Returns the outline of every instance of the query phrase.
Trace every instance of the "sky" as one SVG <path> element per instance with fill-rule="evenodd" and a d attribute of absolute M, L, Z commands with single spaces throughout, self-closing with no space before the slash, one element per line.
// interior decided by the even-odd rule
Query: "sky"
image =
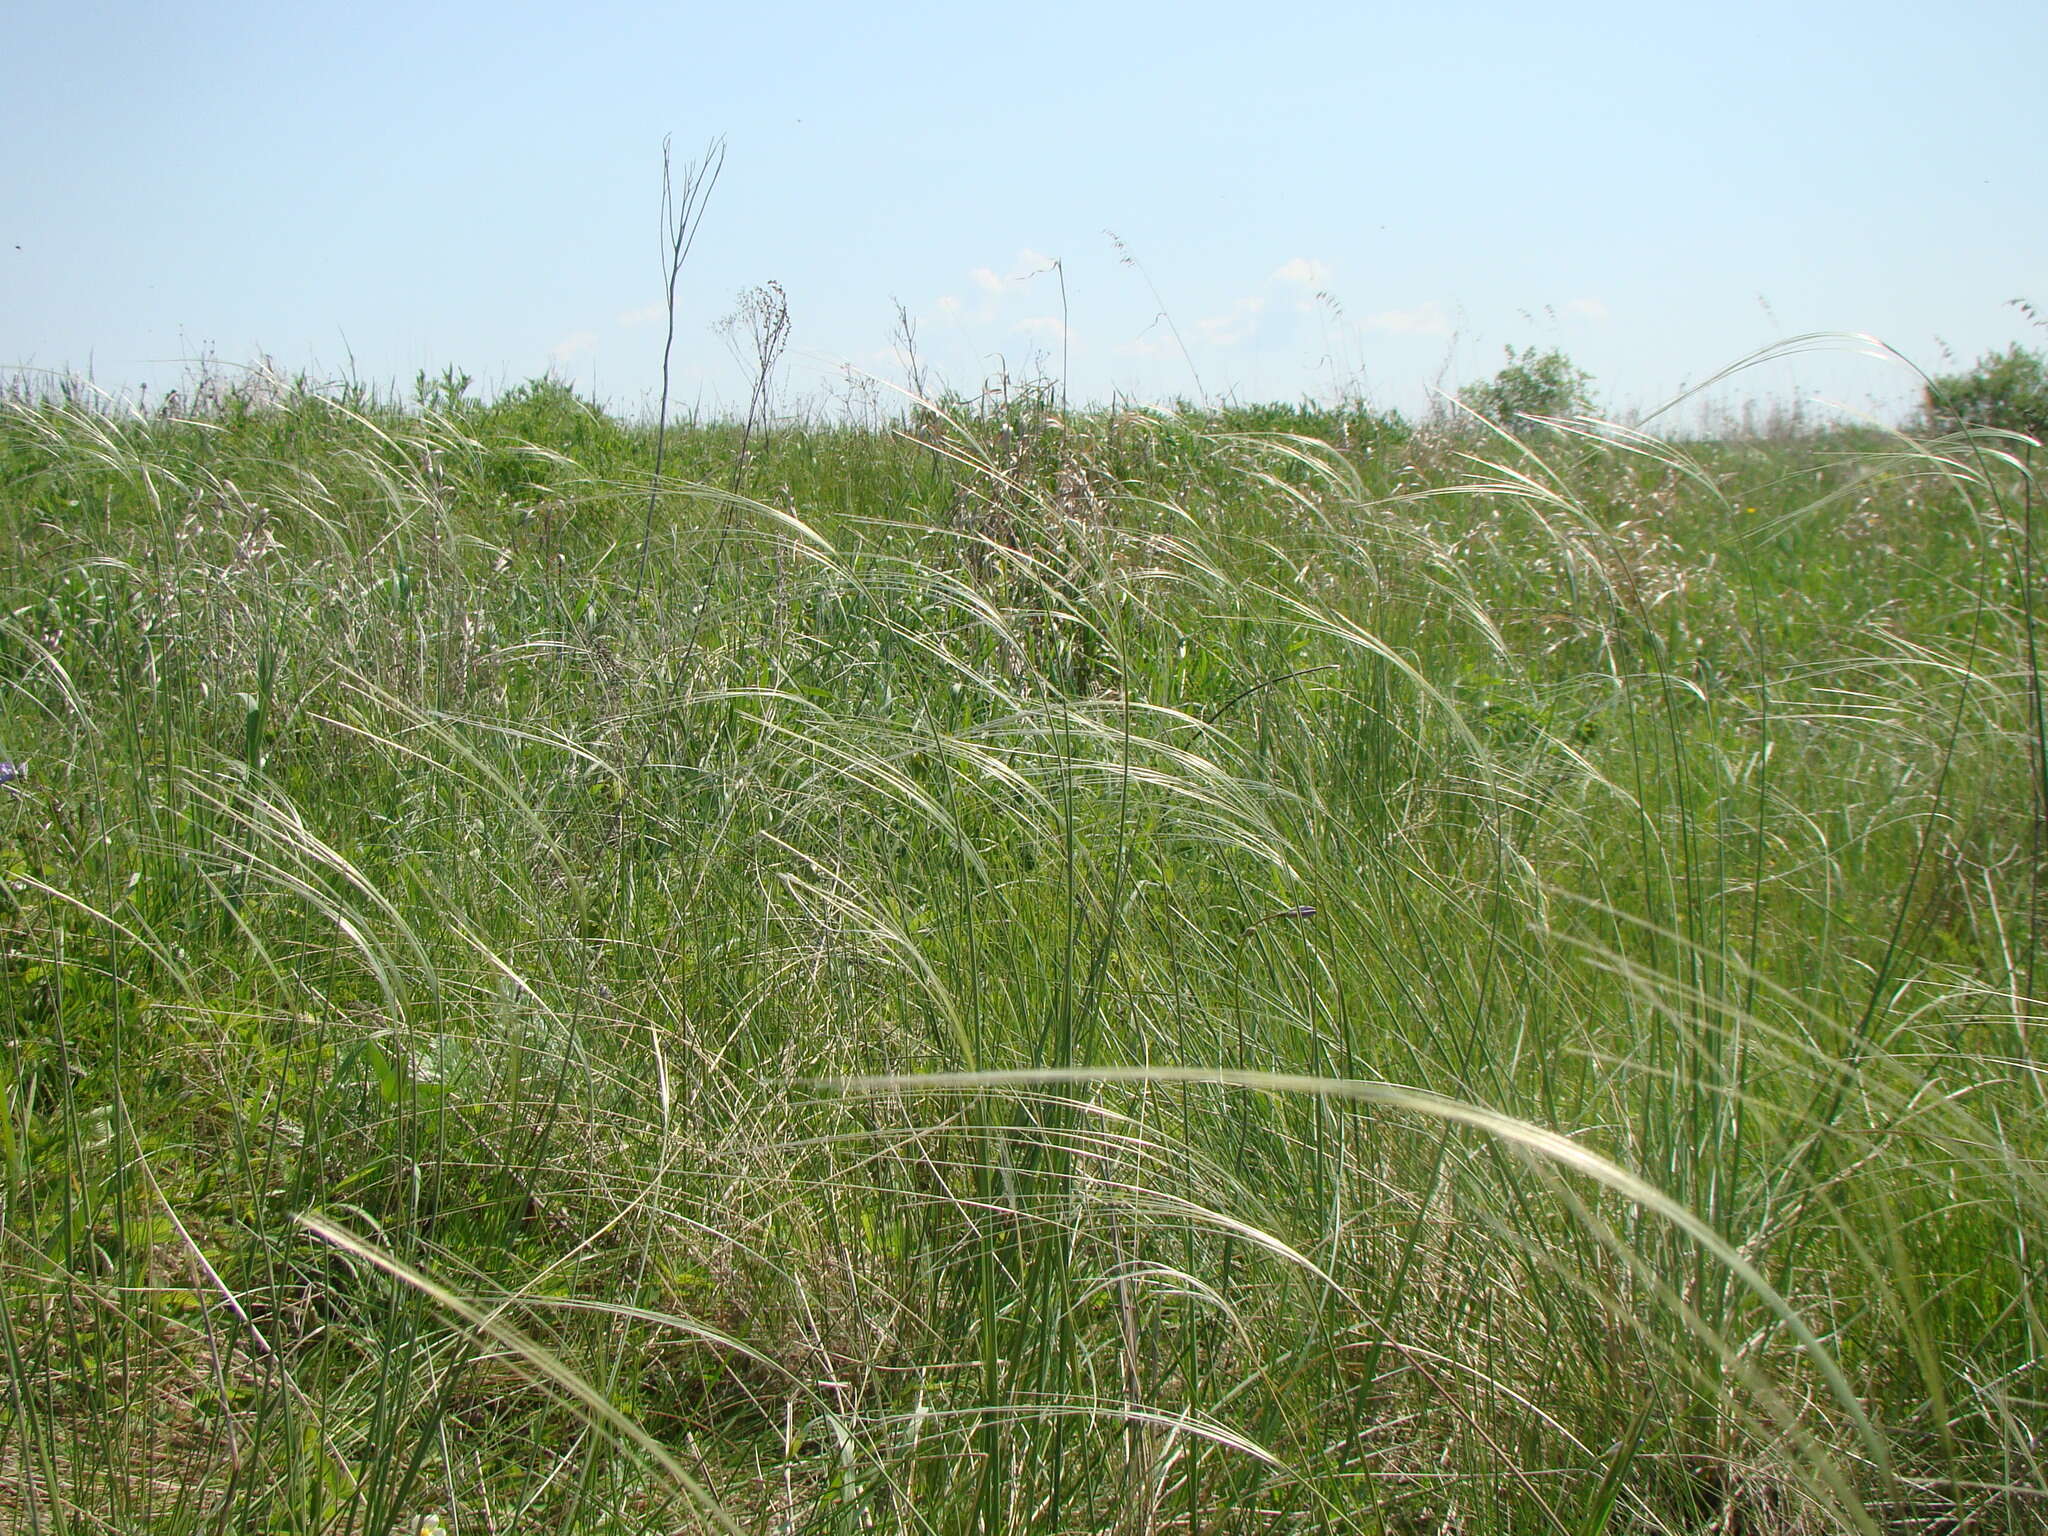
<path fill-rule="evenodd" d="M 1057 380 L 1075 401 L 1359 398 L 1407 413 L 1500 367 L 1507 348 L 1560 348 L 1591 374 L 1604 409 L 1639 415 L 1760 349 L 1811 332 L 1870 334 L 1900 357 L 1845 341 L 1749 370 L 1663 418 L 1691 420 L 1746 400 L 1892 418 L 1917 396 L 1911 365 L 1941 373 L 2009 343 L 2048 344 L 2016 299 L 2048 306 L 2048 211 L 2038 160 L 2048 136 L 2048 3 L 1968 0 L 1949 6 L 1783 0 L 1770 4 L 1066 3 L 519 4 L 11 3 L 0 67 L 11 144 L 0 162 L 0 369 L 77 370 L 108 391 L 166 390 L 205 358 L 410 391 L 417 375 L 456 366 L 487 392 L 551 372 L 620 411 L 645 410 L 658 389 L 665 332 L 659 186 L 665 137 L 680 169 L 722 138 L 724 163 L 678 286 L 672 393 L 683 411 L 743 406 L 753 370 L 719 325 L 749 288 L 780 283 L 792 324 L 775 391 L 782 409 L 865 409 L 906 382 L 900 303 L 928 381 L 970 393 L 1002 378 Z"/>

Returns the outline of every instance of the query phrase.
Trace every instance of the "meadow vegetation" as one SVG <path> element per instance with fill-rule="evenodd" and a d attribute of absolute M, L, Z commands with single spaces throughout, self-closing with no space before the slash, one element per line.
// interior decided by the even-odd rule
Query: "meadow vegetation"
<path fill-rule="evenodd" d="M 671 427 L 656 487 L 652 435 L 544 379 L 480 404 L 451 376 L 405 407 L 358 390 L 239 388 L 146 414 L 18 391 L 0 419 L 0 1154 L 0 1524 L 18 1532 L 384 1536 L 434 1513 L 451 1536 L 569 1532 L 1672 1533 L 2041 1530 L 2048 1514 L 2048 1107 L 2041 958 L 2044 766 L 2032 445 L 1983 425 L 1920 441 L 1874 434 L 1672 444 L 1623 428 L 1433 425 L 1306 407 L 1062 412 L 1046 388 L 920 407 L 896 424 Z"/>

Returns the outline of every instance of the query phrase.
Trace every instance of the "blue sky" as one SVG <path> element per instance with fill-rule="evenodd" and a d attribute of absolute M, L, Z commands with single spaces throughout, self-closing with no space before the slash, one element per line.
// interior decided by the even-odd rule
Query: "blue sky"
<path fill-rule="evenodd" d="M 1066 373 L 1074 396 L 1297 398 L 1347 388 L 1403 410 L 1498 367 L 1505 345 L 1561 346 L 1593 373 L 1607 405 L 1638 410 L 1779 337 L 1817 330 L 1871 332 L 1935 370 L 2014 340 L 2048 342 L 2008 301 L 2048 302 L 2048 211 L 2038 161 L 2048 137 L 2048 5 L 2002 0 L 1952 6 L 1784 1 L 1771 5 L 1069 4 L 488 5 L 62 4 L 14 0 L 0 70 L 12 141 L 0 167 L 0 365 L 90 369 L 102 387 L 165 386 L 198 354 L 400 383 L 455 363 L 491 387 L 553 370 L 627 410 L 653 391 L 659 363 L 658 176 L 664 134 L 684 161 L 722 134 L 729 155 L 680 290 L 676 388 L 684 404 L 744 401 L 747 375 L 713 329 L 746 286 L 780 281 L 794 317 L 782 396 L 822 404 L 849 392 L 849 369 L 902 380 L 891 337 L 899 299 L 936 374 L 968 390 L 1001 371 Z M 1913 393 L 1906 371 L 1840 351 L 1748 374 L 1723 397 L 1806 395 L 1882 412 Z"/>

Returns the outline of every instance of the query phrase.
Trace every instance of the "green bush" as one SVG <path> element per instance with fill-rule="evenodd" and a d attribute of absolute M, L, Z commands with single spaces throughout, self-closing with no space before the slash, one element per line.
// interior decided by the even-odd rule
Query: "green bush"
<path fill-rule="evenodd" d="M 2002 352 L 1986 353 L 1970 372 L 1931 379 L 1923 395 L 1928 422 L 1937 431 L 1952 431 L 1964 426 L 1982 426 L 2023 433 L 2036 438 L 2048 437 L 2048 357 L 2013 344 Z"/>
<path fill-rule="evenodd" d="M 1511 348 L 1506 349 L 1507 363 L 1490 381 L 1461 390 L 1457 399 L 1474 413 L 1510 431 L 1523 432 L 1530 424 L 1527 417 L 1569 415 L 1590 410 L 1592 376 L 1575 365 L 1562 351 L 1555 348 L 1540 352 L 1531 346 L 1518 354 Z"/>

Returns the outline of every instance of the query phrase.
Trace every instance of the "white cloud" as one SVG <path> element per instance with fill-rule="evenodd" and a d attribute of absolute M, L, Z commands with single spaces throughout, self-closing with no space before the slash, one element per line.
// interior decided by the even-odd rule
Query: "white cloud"
<path fill-rule="evenodd" d="M 1147 359 L 1163 358 L 1178 355 L 1179 347 L 1170 337 L 1144 334 L 1116 345 L 1113 349 L 1115 355 Z"/>
<path fill-rule="evenodd" d="M 1022 281 L 1049 271 L 1055 264 L 1055 259 L 1029 247 L 1020 249 L 1013 263 L 1010 281 Z"/>
<path fill-rule="evenodd" d="M 585 329 L 572 333 L 548 349 L 548 355 L 554 362 L 563 362 L 582 354 L 594 352 L 597 348 L 599 339 L 595 332 Z"/>
<path fill-rule="evenodd" d="M 999 294 L 1008 286 L 1024 282 L 1050 271 L 1055 265 L 1055 259 L 1027 246 L 1017 252 L 1006 275 L 1000 274 L 991 266 L 975 267 L 969 274 L 970 281 L 985 293 L 991 295 Z"/>
<path fill-rule="evenodd" d="M 657 302 L 640 308 L 621 312 L 616 316 L 616 324 L 622 327 L 636 327 L 658 323 L 666 319 L 667 311 L 665 305 Z"/>
<path fill-rule="evenodd" d="M 1270 274 L 1272 280 L 1294 284 L 1313 289 L 1326 287 L 1333 274 L 1332 266 L 1318 259 L 1298 256 L 1282 264 Z"/>
<path fill-rule="evenodd" d="M 1381 311 L 1367 316 L 1364 323 L 1370 329 L 1408 335 L 1441 336 L 1450 334 L 1451 326 L 1441 304 L 1432 300 L 1410 309 Z"/>
<path fill-rule="evenodd" d="M 1601 300 L 1590 298 L 1580 298 L 1568 301 L 1564 308 L 1570 313 L 1596 323 L 1603 322 L 1609 318 L 1608 307 Z"/>
<path fill-rule="evenodd" d="M 1068 332 L 1064 323 L 1056 316 L 1026 317 L 1011 328 L 1017 332 L 1050 342 L 1065 342 L 1068 338 Z"/>
<path fill-rule="evenodd" d="M 947 295 L 935 300 L 935 308 L 941 317 L 954 324 L 970 327 L 994 325 L 1007 318 L 1003 313 L 1012 301 L 1022 296 L 1024 284 L 1053 270 L 1054 259 L 1028 247 L 1018 251 L 1006 274 L 989 265 L 971 268 L 966 275 L 971 291 L 967 301 L 956 295 Z M 1027 330 L 1037 325 L 1036 320 L 1010 326 L 1014 330 Z"/>
<path fill-rule="evenodd" d="M 1227 314 L 1197 320 L 1197 326 L 1204 340 L 1213 346 L 1232 346 L 1248 340 L 1257 332 L 1260 314 L 1266 307 L 1266 300 L 1262 295 L 1238 299 Z"/>

